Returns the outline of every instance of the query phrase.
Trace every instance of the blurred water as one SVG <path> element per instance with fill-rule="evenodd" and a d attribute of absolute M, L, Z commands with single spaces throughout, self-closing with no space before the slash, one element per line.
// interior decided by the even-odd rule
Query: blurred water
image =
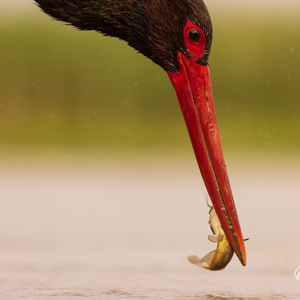
<path fill-rule="evenodd" d="M 1 188 L 0 233 L 0 298 L 58 299 L 85 298 L 105 299 L 300 299 L 300 283 L 294 276 L 294 272 L 300 265 L 300 245 L 298 224 L 300 204 L 298 195 L 299 175 L 299 161 L 290 154 L 287 160 L 276 156 L 229 157 L 227 163 L 244 236 L 251 238 L 246 244 L 249 265 L 243 267 L 235 256 L 225 271 L 213 272 L 198 268 L 187 261 L 186 257 L 191 254 L 204 255 L 215 248 L 206 238 L 210 231 L 208 225 L 208 209 L 205 203 L 204 188 L 195 162 L 191 153 L 177 156 L 159 156 L 150 152 L 132 156 L 121 154 L 95 156 L 88 154 L 71 154 L 66 152 L 47 159 L 37 154 L 2 155 L 0 176 Z"/>

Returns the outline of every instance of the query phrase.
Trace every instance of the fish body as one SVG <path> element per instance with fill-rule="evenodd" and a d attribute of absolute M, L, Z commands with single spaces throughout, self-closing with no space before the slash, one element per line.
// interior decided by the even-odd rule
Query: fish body
<path fill-rule="evenodd" d="M 212 243 L 217 243 L 217 249 L 210 252 L 201 259 L 195 255 L 188 257 L 188 260 L 192 263 L 207 269 L 212 270 L 221 270 L 225 268 L 232 258 L 234 252 L 227 238 L 225 233 L 222 228 L 218 217 L 213 206 L 212 206 L 209 213 L 209 224 L 214 235 L 209 235 L 208 238 Z"/>

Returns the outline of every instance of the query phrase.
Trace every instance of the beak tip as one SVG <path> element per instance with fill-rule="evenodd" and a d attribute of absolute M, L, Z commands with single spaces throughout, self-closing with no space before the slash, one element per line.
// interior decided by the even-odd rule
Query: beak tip
<path fill-rule="evenodd" d="M 246 260 L 246 255 L 245 250 L 241 252 L 240 255 L 237 255 L 240 261 L 243 266 L 246 266 L 247 261 Z"/>

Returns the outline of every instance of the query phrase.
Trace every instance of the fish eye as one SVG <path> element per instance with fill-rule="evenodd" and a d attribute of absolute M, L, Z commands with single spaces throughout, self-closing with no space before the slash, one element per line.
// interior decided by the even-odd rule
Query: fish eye
<path fill-rule="evenodd" d="M 195 43 L 199 42 L 200 38 L 201 38 L 201 34 L 198 30 L 194 29 L 191 29 L 188 33 L 188 37 L 191 42 L 195 42 Z"/>

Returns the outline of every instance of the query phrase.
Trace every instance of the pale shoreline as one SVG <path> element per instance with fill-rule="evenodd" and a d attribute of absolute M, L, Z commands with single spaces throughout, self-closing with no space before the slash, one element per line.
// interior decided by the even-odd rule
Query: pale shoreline
<path fill-rule="evenodd" d="M 100 153 L 94 157 L 88 153 L 59 153 L 49 158 L 38 152 L 27 154 L 2 155 L 0 175 L 1 186 L 0 251 L 0 298 L 28 296 L 32 299 L 46 299 L 59 295 L 60 299 L 68 299 L 72 296 L 93 297 L 106 300 L 110 292 L 110 299 L 136 299 L 145 297 L 151 299 L 184 299 L 218 299 L 229 296 L 241 299 L 299 299 L 299 283 L 293 274 L 300 265 L 300 241 L 297 226 L 299 207 L 298 185 L 300 180 L 299 162 L 288 159 L 248 156 L 228 157 L 227 163 L 233 191 L 244 236 L 251 239 L 245 244 L 249 262 L 244 268 L 235 256 L 223 272 L 211 272 L 192 265 L 187 261 L 187 256 L 192 254 L 203 255 L 214 249 L 206 237 L 210 233 L 204 187 L 192 152 L 180 155 L 160 156 L 149 152 L 131 153 Z"/>

